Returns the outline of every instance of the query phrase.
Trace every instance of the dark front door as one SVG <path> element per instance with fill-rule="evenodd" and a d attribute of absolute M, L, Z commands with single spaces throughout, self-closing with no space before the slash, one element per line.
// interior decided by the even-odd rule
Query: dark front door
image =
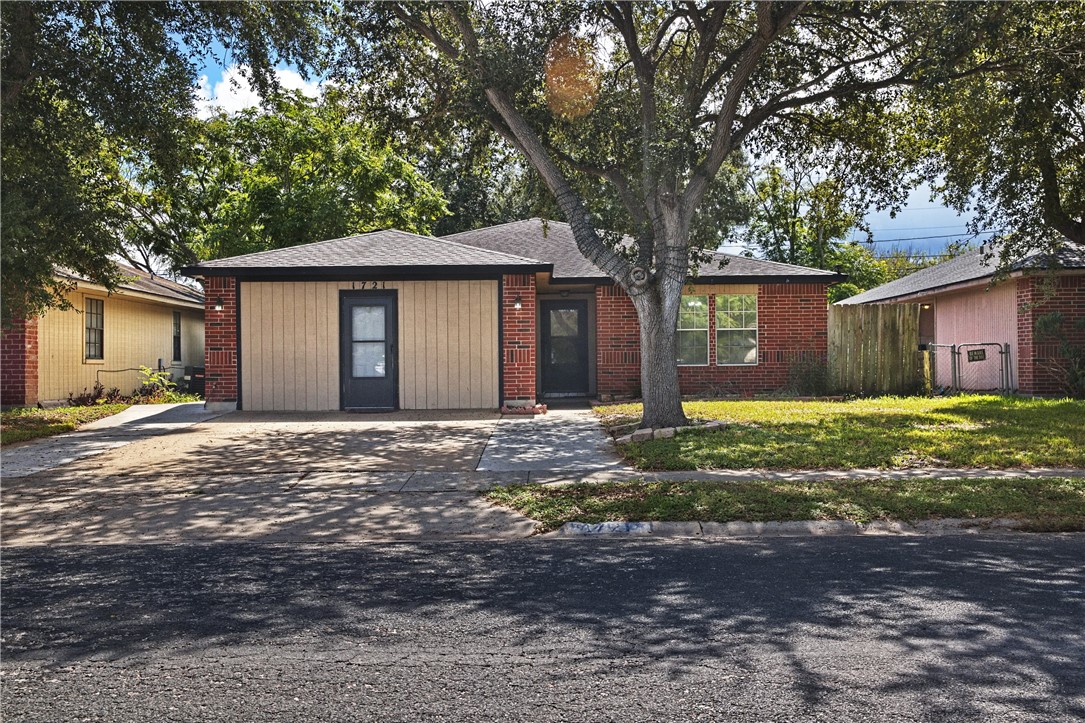
<path fill-rule="evenodd" d="M 397 405 L 396 357 L 397 301 L 395 291 L 343 291 L 341 295 L 341 407 L 348 410 L 376 410 L 395 409 Z"/>
<path fill-rule="evenodd" d="M 542 393 L 549 396 L 586 396 L 588 392 L 589 360 L 587 301 L 583 300 L 542 301 L 540 306 L 542 318 L 541 332 L 542 372 Z"/>

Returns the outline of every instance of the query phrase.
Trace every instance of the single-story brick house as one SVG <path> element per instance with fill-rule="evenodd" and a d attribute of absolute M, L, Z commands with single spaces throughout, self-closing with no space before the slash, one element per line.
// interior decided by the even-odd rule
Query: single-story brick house
<path fill-rule="evenodd" d="M 181 379 L 185 367 L 201 366 L 204 358 L 204 300 L 201 291 L 125 265 L 119 265 L 125 280 L 114 293 L 71 272 L 61 270 L 57 275 L 72 284 L 66 295 L 70 309 L 50 309 L 42 317 L 18 320 L 0 334 L 0 358 L 3 370 L 0 386 L 3 407 L 62 401 L 100 384 L 107 389 L 115 387 L 128 394 L 140 386 L 140 366 L 169 369 L 174 379 Z"/>
<path fill-rule="evenodd" d="M 389 230 L 201 263 L 183 270 L 205 282 L 208 405 L 256 410 L 415 409 L 494 408 L 502 405 L 528 406 L 551 397 L 637 395 L 640 385 L 640 344 L 636 313 L 628 296 L 579 253 L 567 224 L 531 219 L 449 236 L 441 239 Z M 790 365 L 801 355 L 824 356 L 827 346 L 827 287 L 844 278 L 832 272 L 719 254 L 691 284 L 680 324 L 682 390 L 748 393 L 778 389 L 786 383 Z"/>
<path fill-rule="evenodd" d="M 1085 265 L 1085 249 L 1067 243 L 1054 259 L 1038 253 L 1014 263 L 1005 278 L 993 281 L 996 261 L 988 258 L 982 247 L 841 301 L 837 304 L 920 303 L 920 343 L 944 347 L 936 351 L 936 378 L 940 385 L 953 378 L 952 361 L 943 345 L 965 346 L 956 361 L 959 388 L 981 390 L 1003 387 L 1029 394 L 1059 394 L 1065 392 L 1058 370 L 1058 341 L 1036 335 L 1036 319 L 1055 310 L 1063 314 L 1063 328 L 1072 344 L 1085 345 Z M 976 346 L 985 343 L 1008 346 L 1007 379 L 1000 380 L 993 347 Z"/>

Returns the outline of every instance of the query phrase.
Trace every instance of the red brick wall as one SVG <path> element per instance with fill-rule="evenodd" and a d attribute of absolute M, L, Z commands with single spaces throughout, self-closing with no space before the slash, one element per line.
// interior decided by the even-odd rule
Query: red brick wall
<path fill-rule="evenodd" d="M 234 278 L 224 277 L 208 277 L 205 282 L 205 352 L 206 384 L 205 397 L 207 402 L 236 402 L 238 398 L 237 358 L 237 327 L 238 321 L 236 283 Z M 221 300 L 223 311 L 216 311 L 214 307 Z"/>
<path fill-rule="evenodd" d="M 533 405 L 536 399 L 536 287 L 534 275 L 527 274 L 503 275 L 502 312 L 502 322 L 503 346 L 502 350 L 503 380 L 502 398 L 505 404 L 520 405 Z M 515 307 L 515 301 L 518 296 L 522 305 L 518 311 Z"/>
<path fill-rule="evenodd" d="M 1058 310 L 1063 316 L 1062 330 L 1072 345 L 1085 345 L 1085 332 L 1077 328 L 1078 320 L 1085 316 L 1085 275 L 1049 277 L 1043 276 L 1019 278 L 1017 285 L 1018 325 L 1018 387 L 1021 392 L 1032 394 L 1055 395 L 1066 393 L 1057 370 L 1059 341 L 1035 338 L 1036 318 Z M 1053 280 L 1054 286 L 1048 286 Z"/>
<path fill-rule="evenodd" d="M 27 320 L 15 320 L 11 328 L 0 331 L 0 405 L 17 405 L 36 404 L 38 400 L 38 317 Z"/>
<path fill-rule="evenodd" d="M 640 338 L 637 314 L 632 302 L 620 286 L 595 286 L 597 341 L 596 347 L 597 361 L 597 393 L 601 395 L 617 395 L 640 396 Z"/>
<path fill-rule="evenodd" d="M 763 284 L 758 287 L 758 364 L 746 366 L 716 366 L 715 321 L 715 297 L 710 294 L 709 366 L 685 366 L 678 368 L 682 393 L 749 394 L 779 390 L 787 384 L 789 368 L 794 357 L 811 354 L 823 360 L 827 353 L 827 326 L 828 310 L 825 284 Z M 636 313 L 631 301 L 619 287 L 600 287 L 596 289 L 598 349 L 598 391 L 600 395 L 640 395 L 640 341 Z"/>

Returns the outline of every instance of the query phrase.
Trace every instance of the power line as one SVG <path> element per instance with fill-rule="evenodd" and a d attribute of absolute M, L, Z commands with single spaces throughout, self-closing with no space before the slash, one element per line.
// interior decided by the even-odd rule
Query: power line
<path fill-rule="evenodd" d="M 960 224 L 955 224 L 951 225 L 934 226 L 914 227 L 885 227 L 877 229 L 871 229 L 874 231 L 888 231 L 886 232 L 913 230 L 926 230 L 952 228 L 961 228 Z"/>
<path fill-rule="evenodd" d="M 974 233 L 969 233 L 943 234 L 930 236 L 912 237 L 901 237 L 889 239 L 875 239 L 871 240 L 863 239 L 850 239 L 850 241 L 858 243 L 892 243 L 900 241 L 926 240 L 935 239 L 946 239 L 954 237 L 965 236 L 975 237 L 981 234 L 992 234 L 998 232 L 993 230 L 985 230 Z"/>
<path fill-rule="evenodd" d="M 913 207 L 909 206 L 897 210 L 898 213 L 902 212 L 913 211 L 938 210 L 954 210 L 950 208 L 945 206 L 935 206 L 917 207 Z"/>

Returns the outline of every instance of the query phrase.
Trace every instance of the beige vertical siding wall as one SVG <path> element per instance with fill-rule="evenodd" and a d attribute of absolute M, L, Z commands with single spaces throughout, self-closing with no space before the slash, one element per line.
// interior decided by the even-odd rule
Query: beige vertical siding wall
<path fill-rule="evenodd" d="M 471 281 L 386 281 L 381 288 L 398 291 L 398 344 L 399 404 L 402 409 L 492 408 L 498 406 L 498 281 Z M 339 291 L 355 288 L 352 282 L 241 282 L 241 395 L 244 410 L 331 410 L 340 409 L 340 374 Z"/>
<path fill-rule="evenodd" d="M 173 311 L 182 313 L 182 360 L 172 367 L 173 378 L 180 379 L 184 366 L 202 366 L 204 357 L 204 336 L 203 313 L 197 310 L 174 307 L 121 295 L 108 295 L 104 292 L 75 290 L 67 297 L 74 308 L 66 311 L 53 310 L 46 313 L 39 324 L 39 400 L 60 400 L 93 388 L 97 379 L 108 389 L 116 386 L 127 395 L 140 385 L 139 372 L 132 370 L 141 366 L 155 367 L 161 358 L 165 367 L 172 365 Z M 89 298 L 103 299 L 104 360 L 85 360 L 85 299 Z"/>
<path fill-rule="evenodd" d="M 1018 374 L 1016 280 L 1004 280 L 989 290 L 984 286 L 960 292 L 937 296 L 934 303 L 936 344 L 954 344 L 988 342 L 1009 343 L 1011 350 L 1011 386 L 1016 389 Z M 962 387 L 966 389 L 993 389 L 999 387 L 998 356 L 991 348 L 987 348 L 988 361 L 970 363 L 963 354 L 960 362 Z M 951 377 L 948 354 L 936 355 L 938 382 L 948 384 Z"/>

